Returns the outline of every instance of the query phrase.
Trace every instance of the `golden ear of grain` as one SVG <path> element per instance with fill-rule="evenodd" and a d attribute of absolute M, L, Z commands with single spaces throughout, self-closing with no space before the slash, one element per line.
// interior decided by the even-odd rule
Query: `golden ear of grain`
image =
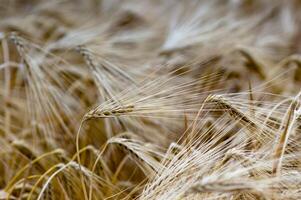
<path fill-rule="evenodd" d="M 279 63 L 279 66 L 283 68 L 286 68 L 289 64 L 294 63 L 299 67 L 301 67 L 301 59 L 300 55 L 292 55 L 288 57 L 283 60 Z"/>
<path fill-rule="evenodd" d="M 9 41 L 10 41 L 15 45 L 18 52 L 21 58 L 25 60 L 26 63 L 25 57 L 25 53 L 26 43 L 25 39 L 24 39 L 15 32 L 11 32 L 13 33 L 9 33 L 8 37 Z"/>
<path fill-rule="evenodd" d="M 214 103 L 221 108 L 226 112 L 232 117 L 235 119 L 237 119 L 243 123 L 245 125 L 249 125 L 252 127 L 257 128 L 256 124 L 244 114 L 236 108 L 234 107 L 229 103 L 228 103 L 226 99 L 219 95 L 210 95 L 207 99 L 206 101 L 208 102 L 212 102 Z"/>
<path fill-rule="evenodd" d="M 87 65 L 93 69 L 94 70 L 96 70 L 96 67 L 93 61 L 92 55 L 87 48 L 84 45 L 80 45 L 76 47 L 75 50 L 80 53 L 80 54 L 84 59 Z"/>
<path fill-rule="evenodd" d="M 27 146 L 24 142 L 20 141 L 13 141 L 12 146 L 14 147 L 23 155 L 28 159 L 30 160 L 34 160 L 36 157 L 35 153 L 32 150 L 32 149 Z"/>
<path fill-rule="evenodd" d="M 262 80 L 266 79 L 266 75 L 265 74 L 264 69 L 267 69 L 266 68 L 263 64 L 258 61 L 258 59 L 254 58 L 254 55 L 248 50 L 245 48 L 241 47 L 237 50 L 248 60 L 248 63 L 246 65 L 248 68 L 254 71 L 259 75 Z"/>
<path fill-rule="evenodd" d="M 221 182 L 217 181 L 216 183 L 198 184 L 195 185 L 190 188 L 190 191 L 193 192 L 197 193 L 216 192 L 244 192 L 253 190 L 253 187 L 249 185 L 242 181 L 238 182 L 232 182 L 234 183 L 228 182 L 230 183 L 225 182 Z"/>
<path fill-rule="evenodd" d="M 22 38 L 17 34 L 19 33 L 13 32 L 12 32 L 8 34 L 8 39 L 13 42 L 16 46 L 21 47 L 21 48 L 24 47 L 24 42 Z"/>
<path fill-rule="evenodd" d="M 274 175 L 278 175 L 280 174 L 282 162 L 285 151 L 287 144 L 292 125 L 293 125 L 295 120 L 293 117 L 295 113 L 298 103 L 296 99 L 294 99 L 291 104 L 286 115 L 286 121 L 284 125 L 284 129 L 279 138 L 279 140 L 275 150 L 274 157 L 275 161 L 273 167 L 272 172 Z"/>
<path fill-rule="evenodd" d="M 142 145 L 142 143 L 133 139 L 129 139 L 127 138 L 131 135 L 130 134 L 126 134 L 126 139 L 124 136 L 111 138 L 107 143 L 116 144 L 120 147 L 131 156 L 134 161 L 138 162 L 143 171 L 146 173 L 145 175 L 149 176 L 148 172 L 152 174 L 158 172 L 161 168 L 162 167 L 160 163 L 155 159 L 154 155 L 152 156 L 154 150 L 149 146 Z"/>
<path fill-rule="evenodd" d="M 135 109 L 134 105 L 129 105 L 127 106 L 119 106 L 116 108 L 102 110 L 102 109 L 97 108 L 93 110 L 92 110 L 84 115 L 84 121 L 92 119 L 101 118 L 118 117 L 116 116 L 125 115 L 135 111 Z"/>
<path fill-rule="evenodd" d="M 260 142 L 257 138 L 255 131 L 257 131 L 259 134 L 260 130 L 259 127 L 247 116 L 239 110 L 231 105 L 227 100 L 220 95 L 210 95 L 206 100 L 207 102 L 211 102 L 215 104 L 225 112 L 227 113 L 242 125 L 242 126 L 247 128 L 249 133 L 249 143 L 251 144 L 251 148 L 257 148 L 258 142 Z"/>

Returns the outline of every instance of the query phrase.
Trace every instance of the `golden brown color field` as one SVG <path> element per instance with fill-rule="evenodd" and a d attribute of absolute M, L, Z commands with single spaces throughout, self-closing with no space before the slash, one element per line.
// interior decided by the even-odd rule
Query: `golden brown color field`
<path fill-rule="evenodd" d="M 0 0 L 0 199 L 59 200 L 135 199 L 139 200 L 244 199 L 301 199 L 301 4 L 299 0 L 143 0 Z"/>

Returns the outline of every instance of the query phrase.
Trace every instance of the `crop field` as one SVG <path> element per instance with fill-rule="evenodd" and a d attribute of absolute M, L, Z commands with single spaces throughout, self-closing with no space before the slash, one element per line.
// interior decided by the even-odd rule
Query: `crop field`
<path fill-rule="evenodd" d="M 0 200 L 204 200 L 296 200 L 301 199 L 301 1 L 297 0 L 74 0 L 0 0 Z"/>

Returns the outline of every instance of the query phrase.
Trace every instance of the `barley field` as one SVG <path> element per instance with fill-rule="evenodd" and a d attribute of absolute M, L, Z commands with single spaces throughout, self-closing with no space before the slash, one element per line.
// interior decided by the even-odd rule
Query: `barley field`
<path fill-rule="evenodd" d="M 284 200 L 301 200 L 301 2 L 297 0 L 92 0 L 0 0 L 0 200 L 178 200 L 229 200 L 251 199 Z"/>

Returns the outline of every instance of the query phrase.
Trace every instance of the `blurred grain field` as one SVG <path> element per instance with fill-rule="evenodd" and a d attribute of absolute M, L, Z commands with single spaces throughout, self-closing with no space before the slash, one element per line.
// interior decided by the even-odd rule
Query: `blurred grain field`
<path fill-rule="evenodd" d="M 296 200 L 301 198 L 301 2 L 297 0 L 143 0 L 0 0 L 0 199 L 36 200 L 64 200 L 135 199 L 139 200 L 244 199 Z"/>

